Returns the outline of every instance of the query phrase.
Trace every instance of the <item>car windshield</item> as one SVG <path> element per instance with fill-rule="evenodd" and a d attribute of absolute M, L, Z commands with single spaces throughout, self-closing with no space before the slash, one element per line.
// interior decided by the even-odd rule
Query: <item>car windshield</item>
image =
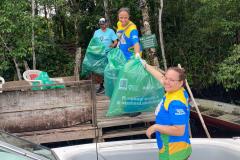
<path fill-rule="evenodd" d="M 51 150 L 43 146 L 35 144 L 26 140 L 20 138 L 10 134 L 0 131 L 0 141 L 7 143 L 11 145 L 28 151 L 34 154 L 36 154 L 42 157 L 44 157 L 51 160 L 57 160 L 57 159 Z"/>

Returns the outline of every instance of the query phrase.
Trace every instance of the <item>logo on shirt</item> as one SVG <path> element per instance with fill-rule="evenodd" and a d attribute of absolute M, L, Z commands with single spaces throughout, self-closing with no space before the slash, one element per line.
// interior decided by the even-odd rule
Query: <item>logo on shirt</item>
<path fill-rule="evenodd" d="M 102 42 L 104 40 L 104 36 L 101 36 L 99 37 Z"/>
<path fill-rule="evenodd" d="M 120 40 L 121 45 L 122 44 L 126 44 L 125 35 L 122 35 L 121 39 Z"/>
<path fill-rule="evenodd" d="M 185 113 L 186 112 L 182 109 L 176 109 L 175 115 L 184 115 Z"/>
<path fill-rule="evenodd" d="M 139 37 L 136 35 L 135 35 L 131 38 L 136 39 Z"/>

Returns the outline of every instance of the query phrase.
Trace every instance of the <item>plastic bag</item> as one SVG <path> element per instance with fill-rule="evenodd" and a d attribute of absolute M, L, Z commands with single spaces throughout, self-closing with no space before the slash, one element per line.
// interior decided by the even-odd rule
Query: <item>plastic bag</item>
<path fill-rule="evenodd" d="M 140 59 L 132 58 L 125 64 L 124 68 L 120 71 L 113 94 L 111 100 L 108 112 L 107 111 L 107 116 L 114 116 L 121 115 L 125 113 L 144 112 L 153 111 L 162 99 L 164 95 L 164 89 L 162 85 L 149 73 L 145 70 L 140 61 Z"/>
<path fill-rule="evenodd" d="M 32 90 L 43 90 L 52 89 L 61 88 L 65 88 L 65 86 L 63 85 L 52 85 L 56 83 L 52 81 L 51 81 L 49 77 L 47 72 L 45 72 L 41 71 L 39 75 L 33 80 L 41 80 L 41 85 L 46 85 L 48 86 L 43 86 L 39 87 L 38 85 L 40 85 L 39 82 L 32 82 L 33 85 Z"/>
<path fill-rule="evenodd" d="M 124 65 L 127 61 L 124 55 L 120 49 L 118 48 L 114 48 L 109 52 L 107 57 L 108 59 L 108 63 L 104 71 L 104 81 L 105 95 L 109 97 L 111 97 L 116 83 L 119 71 L 123 68 Z"/>
<path fill-rule="evenodd" d="M 105 51 L 105 47 L 104 45 L 99 38 L 95 37 L 97 38 L 92 38 L 88 46 L 83 62 L 82 67 L 82 71 L 81 76 L 86 76 L 91 72 L 93 72 L 102 75 L 104 74 L 104 70 L 108 62 L 107 60 L 107 56 Z"/>

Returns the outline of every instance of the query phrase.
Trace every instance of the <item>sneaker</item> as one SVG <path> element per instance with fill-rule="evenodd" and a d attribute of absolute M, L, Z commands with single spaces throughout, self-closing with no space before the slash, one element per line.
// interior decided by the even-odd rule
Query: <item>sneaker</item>
<path fill-rule="evenodd" d="M 103 86 L 100 86 L 96 93 L 99 94 L 104 94 L 105 93 L 104 88 Z"/>

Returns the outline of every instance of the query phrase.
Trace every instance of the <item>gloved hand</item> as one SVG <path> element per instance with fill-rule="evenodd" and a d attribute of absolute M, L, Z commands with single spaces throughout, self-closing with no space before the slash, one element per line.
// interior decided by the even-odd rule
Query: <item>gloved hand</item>
<path fill-rule="evenodd" d="M 135 55 L 136 58 L 141 58 L 140 54 L 137 52 Z"/>
<path fill-rule="evenodd" d="M 140 61 L 144 68 L 146 68 L 146 65 L 147 63 L 144 59 L 140 58 Z"/>
<path fill-rule="evenodd" d="M 135 55 L 136 58 L 139 58 L 141 63 L 144 67 L 145 69 L 146 67 L 147 62 L 141 58 L 140 54 L 137 52 Z"/>

